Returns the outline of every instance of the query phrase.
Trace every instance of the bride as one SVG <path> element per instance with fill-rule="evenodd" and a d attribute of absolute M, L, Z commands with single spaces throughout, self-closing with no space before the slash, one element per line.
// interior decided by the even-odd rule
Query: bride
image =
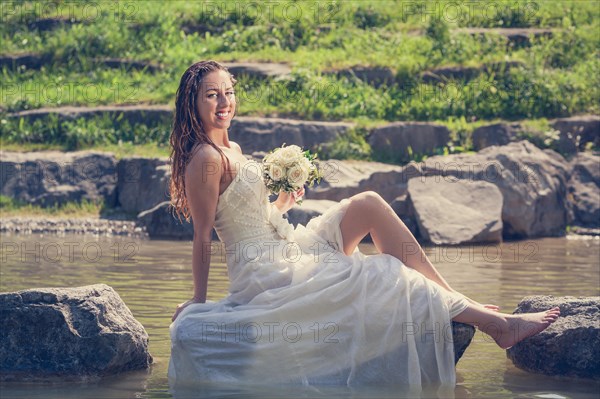
<path fill-rule="evenodd" d="M 304 193 L 304 188 L 293 194 L 281 192 L 272 204 L 262 178 L 261 164 L 244 156 L 240 147 L 228 139 L 228 129 L 236 111 L 235 80 L 224 66 L 214 61 L 203 61 L 190 66 L 183 75 L 177 92 L 175 121 L 170 139 L 172 175 L 170 189 L 173 207 L 179 216 L 193 221 L 194 233 L 192 254 L 193 298 L 177 306 L 170 329 L 171 353 L 168 376 L 173 383 L 208 382 L 297 383 L 307 385 L 321 383 L 354 385 L 369 383 L 455 385 L 455 372 L 451 320 L 471 324 L 492 337 L 501 348 L 507 348 L 545 329 L 559 317 L 559 307 L 538 313 L 512 315 L 500 313 L 497 306 L 480 304 L 455 291 L 436 270 L 403 222 L 377 193 L 369 191 L 344 199 L 304 226 L 292 227 L 283 216 Z M 212 253 L 211 234 L 213 226 L 225 247 L 230 284 L 228 296 L 219 302 L 206 302 L 207 284 Z M 369 232 L 380 254 L 364 255 L 358 249 L 358 243 Z M 409 244 L 421 252 L 403 251 Z"/>

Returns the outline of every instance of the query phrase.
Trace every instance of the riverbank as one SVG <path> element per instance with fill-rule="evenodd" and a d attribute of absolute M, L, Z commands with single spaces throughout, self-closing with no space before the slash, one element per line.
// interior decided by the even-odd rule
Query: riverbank
<path fill-rule="evenodd" d="M 89 217 L 54 217 L 32 216 L 11 216 L 9 217 L 0 217 L 0 233 L 21 234 L 53 234 L 57 235 L 70 234 L 75 234 L 104 236 L 108 237 L 113 236 L 119 236 L 132 237 L 142 239 L 146 239 L 150 238 L 145 226 L 141 226 L 134 220 L 117 220 Z M 577 237 L 585 236 L 600 237 L 600 228 L 589 228 L 578 226 L 569 226 L 567 230 L 566 236 Z"/>
<path fill-rule="evenodd" d="M 63 217 L 23 216 L 0 217 L 0 233 L 25 234 L 54 234 L 58 235 L 69 234 L 90 234 L 100 236 L 122 236 L 140 238 L 148 238 L 148 234 L 143 227 L 138 226 L 134 220 L 116 220 L 88 217 L 77 217 L 67 218 Z"/>

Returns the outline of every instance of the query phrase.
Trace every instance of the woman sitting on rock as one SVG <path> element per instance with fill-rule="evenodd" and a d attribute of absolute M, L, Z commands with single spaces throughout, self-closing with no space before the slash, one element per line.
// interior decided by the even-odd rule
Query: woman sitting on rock
<path fill-rule="evenodd" d="M 501 348 L 507 348 L 547 327 L 559 317 L 559 308 L 531 314 L 502 314 L 494 305 L 482 305 L 455 291 L 436 270 L 404 223 L 375 191 L 367 191 L 342 200 L 304 226 L 282 230 L 276 223 L 295 203 L 295 195 L 283 192 L 271 203 L 262 176 L 261 164 L 244 156 L 241 148 L 228 138 L 228 130 L 236 111 L 235 80 L 225 67 L 215 61 L 203 61 L 190 66 L 182 76 L 176 98 L 176 113 L 171 138 L 172 181 L 171 186 L 172 205 L 179 214 L 193 221 L 194 231 L 192 259 L 194 297 L 177 307 L 170 330 L 172 342 L 169 377 L 174 382 L 200 382 L 204 381 L 307 384 L 330 383 L 354 385 L 363 383 L 426 384 L 455 384 L 454 352 L 452 343 L 451 320 L 473 325 L 491 336 Z M 225 247 L 230 284 L 228 297 L 216 302 L 205 304 L 212 248 L 211 233 L 214 226 Z M 366 256 L 358 250 L 358 244 L 369 232 L 380 254 Z M 419 253 L 409 254 L 402 250 L 409 245 L 418 248 Z M 303 196 L 303 188 L 295 194 Z"/>

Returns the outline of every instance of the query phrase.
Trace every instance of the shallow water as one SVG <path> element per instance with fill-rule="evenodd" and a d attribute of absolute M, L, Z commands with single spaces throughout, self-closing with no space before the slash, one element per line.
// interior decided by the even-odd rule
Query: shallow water
<path fill-rule="evenodd" d="M 148 332 L 154 363 L 150 370 L 125 374 L 89 384 L 7 384 L 0 386 L 0 398 L 173 398 L 167 382 L 167 370 L 170 349 L 169 336 L 170 318 L 177 304 L 188 299 L 192 293 L 191 270 L 191 242 L 145 240 L 117 237 L 18 235 L 2 234 L 0 278 L 0 291 L 5 292 L 37 287 L 58 287 L 105 283 L 114 288 Z M 511 242 L 501 244 L 452 247 L 428 247 L 425 251 L 452 286 L 476 300 L 499 305 L 507 312 L 512 312 L 521 298 L 528 295 L 583 296 L 600 295 L 600 239 L 587 237 L 564 237 Z M 502 350 L 479 332 L 457 366 L 457 386 L 453 392 L 425 391 L 420 396 L 394 388 L 371 387 L 356 389 L 341 387 L 295 388 L 204 386 L 189 392 L 177 391 L 175 397 L 246 397 L 250 398 L 337 397 L 393 397 L 520 398 L 579 398 L 600 397 L 600 383 L 583 380 L 534 375 L 515 368 Z M 208 300 L 219 300 L 226 295 L 228 282 L 224 256 L 217 253 L 212 256 Z M 377 253 L 373 244 L 360 244 L 360 250 L 366 254 Z"/>

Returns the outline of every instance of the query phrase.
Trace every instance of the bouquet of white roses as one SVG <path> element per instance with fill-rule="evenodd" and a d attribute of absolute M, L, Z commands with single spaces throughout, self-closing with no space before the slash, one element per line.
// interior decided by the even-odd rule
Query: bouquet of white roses
<path fill-rule="evenodd" d="M 311 154 L 308 150 L 304 151 L 297 145 L 291 145 L 286 147 L 284 142 L 283 147 L 276 148 L 268 153 L 263 160 L 263 175 L 266 186 L 273 194 L 277 194 L 281 191 L 293 193 L 301 188 L 306 184 L 310 187 L 314 184 L 320 182 L 322 176 L 314 160 L 317 158 L 317 154 Z M 301 205 L 302 200 L 296 202 Z"/>

